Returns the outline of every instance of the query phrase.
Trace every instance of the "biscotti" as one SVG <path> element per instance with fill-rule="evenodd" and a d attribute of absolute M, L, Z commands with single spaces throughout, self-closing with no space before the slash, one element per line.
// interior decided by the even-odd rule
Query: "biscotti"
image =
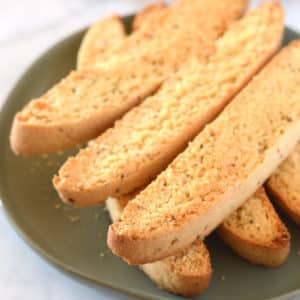
<path fill-rule="evenodd" d="M 161 30 L 156 30 L 150 35 L 146 29 L 140 29 L 131 35 L 104 60 L 97 60 L 93 65 L 94 70 L 85 69 L 73 72 L 65 79 L 39 98 L 31 101 L 22 111 L 16 114 L 13 122 L 11 134 L 11 147 L 15 153 L 28 155 L 45 153 L 73 146 L 86 141 L 97 136 L 123 114 L 157 89 L 166 78 L 188 59 L 193 56 L 202 61 L 206 61 L 208 56 L 214 51 L 215 40 L 226 30 L 227 26 L 241 14 L 247 1 L 243 0 L 236 1 L 230 0 L 219 2 L 204 0 L 185 0 L 179 2 L 183 5 L 175 4 L 170 8 L 172 11 L 161 25 Z"/>
<path fill-rule="evenodd" d="M 87 32 L 84 37 L 81 43 L 80 48 L 78 52 L 77 63 L 77 69 L 88 68 L 93 68 L 95 61 L 99 56 L 103 60 L 108 55 L 112 52 L 114 48 L 119 46 L 123 42 L 126 37 L 125 29 L 120 17 L 115 15 L 115 16 L 108 17 L 100 20 L 93 25 L 91 27 Z"/>
<path fill-rule="evenodd" d="M 156 29 L 159 27 L 156 25 L 161 24 L 161 23 L 160 19 L 165 17 L 166 13 L 170 13 L 170 9 L 167 9 L 167 5 L 163 3 L 154 3 L 156 4 L 151 4 L 149 5 L 142 11 L 135 16 L 132 26 L 133 30 L 138 30 L 145 26 L 149 27 L 149 30 L 152 26 L 152 31 L 154 27 Z"/>
<path fill-rule="evenodd" d="M 77 155 L 68 159 L 54 179 L 54 184 L 62 199 L 68 203 L 79 206 L 96 205 L 104 201 L 107 197 L 125 194 L 147 183 L 168 165 L 171 161 L 203 127 L 208 122 L 214 118 L 264 64 L 277 49 L 281 41 L 283 26 L 282 10 L 278 4 L 264 4 L 257 9 L 248 13 L 246 17 L 232 25 L 226 33 L 217 43 L 217 50 L 208 63 L 203 65 L 196 59 L 192 60 L 169 79 L 155 95 L 147 99 L 139 106 L 133 109 L 115 124 L 114 128 L 108 130 Z"/>
<path fill-rule="evenodd" d="M 267 196 L 263 188 L 261 188 L 240 207 L 235 211 L 218 227 L 217 231 L 219 235 L 237 254 L 255 264 L 273 267 L 280 265 L 286 261 L 290 248 L 290 235 L 287 228 L 280 219 Z"/>
<path fill-rule="evenodd" d="M 287 215 L 291 217 L 299 226 L 300 224 L 300 144 L 299 142 L 294 150 L 272 175 L 267 182 L 267 187 L 274 197 L 274 199 Z"/>
<path fill-rule="evenodd" d="M 191 244 L 197 237 L 204 238 L 256 191 L 289 154 L 300 138 L 300 41 L 295 41 L 281 51 L 235 98 L 225 109 L 216 120 L 209 124 L 169 166 L 144 190 L 126 206 L 119 219 L 109 228 L 108 243 L 113 252 L 132 264 L 140 264 L 158 260 L 171 255 Z"/>
<path fill-rule="evenodd" d="M 212 270 L 209 253 L 204 243 L 199 240 L 197 240 L 188 248 L 178 253 L 174 256 L 163 259 L 163 260 L 148 264 L 142 265 L 140 267 L 149 277 L 153 281 L 161 288 L 173 293 L 185 296 L 194 296 L 204 291 L 208 286 L 210 282 L 212 274 Z M 116 220 L 119 215 L 128 202 L 134 196 L 128 195 L 117 198 L 110 198 L 106 201 L 106 205 L 111 216 L 112 220 Z"/>
<path fill-rule="evenodd" d="M 77 59 L 77 69 L 94 69 L 97 62 L 103 61 L 116 52 L 120 51 L 120 47 L 127 37 L 124 25 L 120 17 L 115 15 L 102 19 L 101 19 L 91 26 L 85 34 L 79 49 Z M 144 27 L 151 29 L 153 31 L 156 26 L 161 24 L 160 20 L 165 14 L 171 11 L 162 3 L 156 3 L 148 6 L 136 15 L 132 24 L 133 30 L 138 30 Z"/>

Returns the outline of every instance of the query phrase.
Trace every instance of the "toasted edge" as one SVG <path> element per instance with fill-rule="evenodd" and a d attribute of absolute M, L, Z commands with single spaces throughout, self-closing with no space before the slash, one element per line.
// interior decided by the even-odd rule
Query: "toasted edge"
<path fill-rule="evenodd" d="M 255 196 L 261 199 L 265 211 L 268 211 L 269 216 L 274 220 L 278 233 L 277 237 L 273 240 L 265 240 L 264 242 L 256 239 L 255 234 L 252 238 L 242 235 L 239 231 L 232 227 L 227 225 L 225 220 L 218 228 L 217 233 L 238 255 L 255 264 L 271 267 L 275 267 L 284 263 L 288 256 L 290 249 L 290 235 L 288 230 L 277 214 L 266 194 L 263 188 L 261 188 L 256 192 Z M 247 202 L 243 205 L 246 206 Z"/>
<path fill-rule="evenodd" d="M 109 55 L 113 48 L 121 42 L 123 41 L 126 36 L 125 28 L 121 18 L 117 15 L 113 15 L 99 20 L 88 29 L 84 36 L 79 49 L 77 56 L 77 68 L 80 69 L 85 68 L 89 68 L 93 67 L 93 60 L 95 59 L 94 55 L 97 54 L 97 57 L 102 51 L 103 57 L 103 60 L 106 55 Z"/>
<path fill-rule="evenodd" d="M 278 48 L 281 41 L 281 33 L 275 45 L 275 38 L 274 41 L 274 47 L 269 52 L 264 54 L 261 58 L 257 58 L 256 64 L 242 80 L 239 87 L 227 95 L 225 99 L 221 103 L 202 113 L 201 120 L 201 125 L 199 120 L 197 126 L 191 126 L 184 136 L 178 136 L 172 146 L 168 145 L 161 145 L 160 150 L 161 154 L 151 161 L 144 164 L 138 172 L 133 172 L 121 180 L 118 178 L 112 178 L 112 180 L 102 185 L 92 185 L 79 191 L 76 185 L 76 180 L 70 176 L 67 181 L 60 175 L 56 176 L 53 181 L 55 187 L 63 201 L 69 204 L 81 207 L 91 206 L 101 204 L 108 196 L 116 196 L 128 193 L 140 186 L 146 184 L 154 178 L 159 173 L 163 170 L 172 159 L 186 147 L 187 142 L 191 139 L 210 121 L 221 111 L 224 107 L 251 79 L 264 65 L 270 58 Z M 68 173 L 76 173 L 76 160 L 81 155 L 79 155 L 73 159 L 66 162 L 61 169 L 64 168 L 72 171 Z M 270 8 L 278 13 L 281 27 L 282 21 L 282 11 L 280 6 L 277 4 Z M 80 169 L 80 162 L 77 165 Z M 74 201 L 69 201 L 71 199 Z"/>
<path fill-rule="evenodd" d="M 135 31 L 141 29 L 145 24 L 149 25 L 150 24 L 155 26 L 156 21 L 163 16 L 166 12 L 167 5 L 162 2 L 157 3 L 151 4 L 145 7 L 141 12 L 136 15 L 133 21 L 132 25 L 132 29 Z"/>
<path fill-rule="evenodd" d="M 197 202 L 190 204 L 184 215 L 182 216 L 180 225 L 171 227 L 164 230 L 148 231 L 147 235 L 135 234 L 135 231 L 127 228 L 125 235 L 118 227 L 118 221 L 109 227 L 108 240 L 108 245 L 116 255 L 120 256 L 131 264 L 138 264 L 151 262 L 171 255 L 180 249 L 188 246 L 197 236 L 203 239 L 236 209 L 246 201 L 275 170 L 278 166 L 291 152 L 300 138 L 300 120 L 297 118 L 293 123 L 286 128 L 285 133 L 278 137 L 277 142 L 268 148 L 265 152 L 263 161 L 255 167 L 247 177 L 237 184 L 231 189 L 224 192 L 218 201 L 214 201 L 213 205 L 205 209 L 205 213 L 202 213 Z M 281 60 L 287 55 L 299 47 L 300 41 L 292 43 L 287 47 L 270 64 L 276 63 Z M 178 242 L 175 244 L 171 244 L 175 238 Z M 263 79 L 266 73 L 260 73 Z M 260 81 L 260 76 L 255 79 Z M 155 182 L 155 180 L 152 184 L 152 189 Z M 176 162 L 180 159 L 178 156 Z M 256 80 L 251 83 L 255 84 Z M 138 204 L 133 203 L 133 206 Z"/>
<path fill-rule="evenodd" d="M 176 294 L 188 297 L 196 296 L 204 291 L 209 286 L 212 275 L 212 271 L 209 253 L 204 243 L 199 240 L 197 240 L 187 249 L 176 255 L 176 259 L 169 257 L 159 261 L 139 266 L 151 280 L 155 282 L 160 288 Z M 208 266 L 202 273 L 189 272 L 174 272 L 174 264 L 178 264 L 182 263 L 182 260 L 191 247 L 200 249 L 198 251 L 203 254 L 203 259 L 205 259 Z M 118 217 L 122 210 L 126 205 L 129 199 L 131 199 L 131 195 L 118 198 L 111 198 L 107 199 L 106 204 L 109 213 L 113 221 Z"/>
<path fill-rule="evenodd" d="M 300 195 L 298 194 L 297 187 L 299 184 L 299 174 L 300 170 L 299 166 L 300 158 L 300 143 L 296 145 L 294 150 L 272 175 L 267 182 L 266 186 L 268 190 L 273 197 L 275 202 L 299 227 L 300 225 Z"/>
<path fill-rule="evenodd" d="M 276 186 L 276 185 L 272 183 L 272 179 L 267 182 L 267 189 L 275 199 L 276 203 L 299 227 L 300 225 L 300 210 L 293 206 L 289 199 L 289 195 L 285 192 L 284 188 Z"/>
<path fill-rule="evenodd" d="M 11 148 L 15 154 L 32 155 L 39 155 L 73 147 L 76 145 L 97 137 L 99 134 L 111 126 L 115 120 L 121 117 L 135 104 L 137 104 L 145 98 L 156 92 L 160 85 L 155 86 L 149 86 L 147 90 L 137 96 L 133 96 L 131 100 L 125 105 L 109 112 L 107 108 L 107 113 L 101 112 L 93 114 L 89 119 L 82 119 L 71 122 L 67 119 L 59 123 L 49 124 L 23 122 L 19 112 L 15 115 L 10 134 L 10 144 Z"/>

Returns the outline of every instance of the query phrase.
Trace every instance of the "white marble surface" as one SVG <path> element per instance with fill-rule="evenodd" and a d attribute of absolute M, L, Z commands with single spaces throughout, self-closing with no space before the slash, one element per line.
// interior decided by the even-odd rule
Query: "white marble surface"
<path fill-rule="evenodd" d="M 54 0 L 49 1 L 33 0 L 0 0 L 0 107 L 9 91 L 15 83 L 17 79 L 32 62 L 39 55 L 54 43 L 71 33 L 83 27 L 102 16 L 117 12 L 124 14 L 134 12 L 147 4 L 156 1 L 150 0 Z M 48 264 L 28 247 L 13 230 L 0 206 L 0 299 L 13 300 L 18 299 L 45 300 L 114 299 L 133 299 L 104 288 L 94 288 L 81 284 L 61 273 Z M 286 23 L 293 28 L 300 30 L 300 0 L 286 0 L 282 2 L 286 9 Z M 253 6 L 260 1 L 252 1 Z"/>

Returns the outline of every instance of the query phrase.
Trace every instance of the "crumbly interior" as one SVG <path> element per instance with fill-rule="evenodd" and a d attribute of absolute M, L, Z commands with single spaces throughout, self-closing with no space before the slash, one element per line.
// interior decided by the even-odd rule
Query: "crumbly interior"
<path fill-rule="evenodd" d="M 96 114 L 105 114 L 118 107 L 123 101 L 127 103 L 131 99 L 136 99 L 144 94 L 148 94 L 155 90 L 161 83 L 163 76 L 153 65 L 148 64 L 141 68 L 130 68 L 126 65 L 115 69 L 114 74 L 108 71 L 87 70 L 73 71 L 64 79 L 58 84 L 51 89 L 41 98 L 31 101 L 18 115 L 19 121 L 49 125 L 54 124 L 63 124 L 64 119 L 66 123 L 74 121 L 88 120 Z M 143 79 L 144 85 L 140 84 Z"/>
<path fill-rule="evenodd" d="M 300 120 L 300 103 L 299 99 L 300 89 L 300 42 L 296 41 L 286 48 L 264 68 L 261 72 L 227 107 L 222 114 L 191 142 L 188 148 L 174 160 L 164 172 L 142 192 L 128 204 L 120 218 L 114 225 L 114 230 L 118 230 L 118 234 L 141 235 L 179 226 L 184 223 L 186 219 L 198 214 L 218 201 L 227 192 L 238 186 L 242 180 L 247 178 L 266 158 L 266 152 L 271 148 L 275 148 L 282 135 Z M 263 182 L 257 182 L 258 187 Z M 282 154 L 277 151 L 279 156 Z"/>
<path fill-rule="evenodd" d="M 288 203 L 290 207 L 293 207 L 295 211 L 300 211 L 300 150 L 300 143 L 298 143 L 295 149 L 281 165 L 276 170 L 271 177 L 269 183 L 272 187 L 272 189 L 282 196 L 283 200 Z"/>
<path fill-rule="evenodd" d="M 199 274 L 199 273 L 210 269 L 210 260 L 209 253 L 203 242 L 199 240 L 197 240 L 186 249 L 179 251 L 176 255 L 167 257 L 161 261 L 166 263 L 170 269 L 171 272 L 177 274 Z"/>
<path fill-rule="evenodd" d="M 222 225 L 233 233 L 257 244 L 259 243 L 268 244 L 276 243 L 277 240 L 281 238 L 285 228 L 268 199 L 263 189 L 260 189 L 239 208 L 234 212 L 230 216 Z"/>
<path fill-rule="evenodd" d="M 194 243 L 187 248 L 180 251 L 174 256 L 170 256 L 160 261 L 160 262 L 165 264 L 170 270 L 173 274 L 198 274 L 206 270 L 210 270 L 210 260 L 209 253 L 203 242 L 197 239 Z M 138 189 L 132 193 L 119 197 L 116 199 L 120 212 L 125 208 L 128 203 L 135 195 L 139 193 L 141 189 Z"/>
<path fill-rule="evenodd" d="M 190 56 L 195 56 L 201 59 L 211 53 L 213 49 L 213 41 L 221 35 L 230 23 L 240 15 L 249 0 L 240 0 L 236 1 L 230 0 L 219 2 L 217 6 L 213 1 L 207 0 L 179 0 L 167 9 L 167 13 L 165 13 L 157 20 L 160 24 L 153 29 L 151 22 L 146 23 L 141 29 L 133 33 L 128 40 L 123 43 L 119 48 L 115 50 L 109 61 L 98 60 L 96 66 L 110 65 L 118 60 L 125 55 L 128 57 L 150 58 L 161 64 L 171 70 L 175 69 Z M 160 30 L 156 30 L 159 26 Z"/>
<path fill-rule="evenodd" d="M 173 72 L 189 58 L 194 56 L 201 61 L 206 61 L 208 56 L 214 51 L 213 43 L 226 28 L 228 24 L 240 14 L 247 1 L 243 0 L 235 1 L 229 0 L 223 1 L 216 5 L 207 0 L 181 0 L 170 8 L 171 12 L 163 19 L 160 30 L 154 30 L 152 34 L 145 27 L 134 33 L 109 55 L 102 60 L 98 59 L 93 68 L 99 71 L 81 70 L 72 72 L 68 77 L 51 89 L 44 95 L 28 104 L 18 115 L 19 121 L 41 124 L 51 124 L 76 121 L 89 118 L 93 114 L 109 113 L 108 109 L 128 101 L 135 97 L 143 97 L 149 89 L 154 90 L 169 74 Z"/>
<path fill-rule="evenodd" d="M 193 59 L 166 82 L 157 94 L 151 97 L 125 115 L 114 127 L 92 142 L 88 148 L 82 151 L 75 158 L 80 166 L 81 171 L 74 174 L 69 174 L 68 163 L 61 169 L 59 176 L 62 178 L 75 176 L 75 180 L 83 187 L 106 183 L 119 180 L 139 171 L 143 166 L 149 164 L 163 153 L 167 147 L 171 147 L 178 138 L 187 142 L 198 132 L 207 120 L 211 111 L 218 110 L 219 106 L 223 107 L 243 85 L 244 80 L 257 68 L 256 62 L 265 58 L 276 49 L 278 38 L 282 29 L 282 25 L 280 12 L 271 5 L 266 5 L 255 11 L 251 12 L 243 19 L 232 27 L 217 43 L 217 53 L 211 57 L 209 64 L 204 65 Z M 215 137 L 207 137 L 208 142 Z"/>

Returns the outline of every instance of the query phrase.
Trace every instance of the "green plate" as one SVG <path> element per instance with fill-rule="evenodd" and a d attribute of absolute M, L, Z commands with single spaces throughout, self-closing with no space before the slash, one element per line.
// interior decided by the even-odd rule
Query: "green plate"
<path fill-rule="evenodd" d="M 70 153 L 76 153 L 76 149 L 67 153 L 50 155 L 46 157 L 30 158 L 17 157 L 11 152 L 9 144 L 9 133 L 14 114 L 22 108 L 24 104 L 32 98 L 40 95 L 66 75 L 69 71 L 75 67 L 76 54 L 84 32 L 80 32 L 71 36 L 56 45 L 39 58 L 23 76 L 9 96 L 3 108 L 0 118 L 0 193 L 7 215 L 16 229 L 21 235 L 37 252 L 69 274 L 81 280 L 107 286 L 148 299 L 182 299 L 182 298 L 160 290 L 137 268 L 128 266 L 118 258 L 111 254 L 106 245 L 106 232 L 110 221 L 107 213 L 103 207 L 83 209 L 79 210 L 62 205 L 51 183 L 52 176 Z M 300 247 L 300 230 L 286 220 L 293 237 L 291 253 L 286 264 L 279 268 L 269 269 L 252 265 L 239 258 L 221 241 L 214 234 L 206 240 L 211 253 L 214 270 L 213 280 L 208 290 L 196 299 L 245 299 L 264 299 L 278 296 L 282 299 L 293 294 L 300 293 L 300 257 L 296 255 Z M 298 34 L 286 28 L 284 43 L 297 38 Z M 131 18 L 125 18 L 125 23 L 129 25 Z"/>

